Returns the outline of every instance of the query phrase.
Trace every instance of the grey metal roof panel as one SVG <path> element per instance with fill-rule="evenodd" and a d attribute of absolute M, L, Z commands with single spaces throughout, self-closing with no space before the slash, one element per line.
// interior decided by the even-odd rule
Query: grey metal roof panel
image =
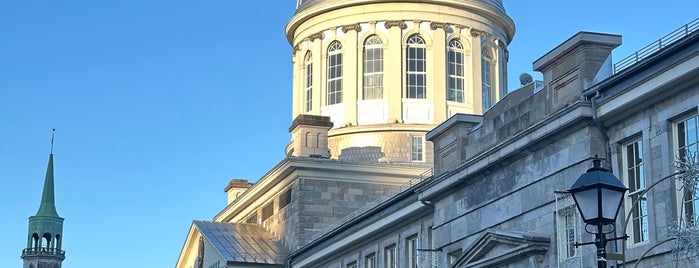
<path fill-rule="evenodd" d="M 195 220 L 194 225 L 202 235 L 227 262 L 251 263 L 264 264 L 284 264 L 285 258 L 288 254 L 288 251 L 274 236 L 259 225 L 242 223 L 231 223 L 204 221 Z"/>

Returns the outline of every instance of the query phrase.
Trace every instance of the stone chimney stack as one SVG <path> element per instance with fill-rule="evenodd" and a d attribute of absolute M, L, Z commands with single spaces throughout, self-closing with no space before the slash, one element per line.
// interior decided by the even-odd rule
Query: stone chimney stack
<path fill-rule="evenodd" d="M 328 131 L 332 128 L 333 124 L 330 120 L 330 117 L 302 114 L 294 120 L 289 128 L 289 131 L 292 135 L 292 141 L 290 147 L 287 148 L 287 156 L 306 157 L 330 158 L 330 151 L 328 145 Z"/>
<path fill-rule="evenodd" d="M 239 197 L 239 195 L 246 191 L 246 190 L 254 184 L 250 183 L 245 179 L 232 179 L 225 188 L 223 192 L 226 192 L 228 196 L 228 204 L 230 204 Z"/>
<path fill-rule="evenodd" d="M 535 71 L 539 71 L 543 73 L 544 81 L 548 91 L 548 103 L 549 111 L 554 111 L 580 100 L 583 90 L 590 86 L 595 76 L 603 65 L 605 61 L 611 54 L 612 50 L 621 44 L 621 35 L 586 32 L 579 32 L 534 62 L 533 67 Z"/>

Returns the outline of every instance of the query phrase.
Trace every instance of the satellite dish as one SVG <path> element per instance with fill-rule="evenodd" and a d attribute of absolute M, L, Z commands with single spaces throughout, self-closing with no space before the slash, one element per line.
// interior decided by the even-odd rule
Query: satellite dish
<path fill-rule="evenodd" d="M 531 75 L 527 73 L 522 73 L 519 77 L 519 79 L 522 87 L 523 86 L 533 82 L 533 79 Z"/>

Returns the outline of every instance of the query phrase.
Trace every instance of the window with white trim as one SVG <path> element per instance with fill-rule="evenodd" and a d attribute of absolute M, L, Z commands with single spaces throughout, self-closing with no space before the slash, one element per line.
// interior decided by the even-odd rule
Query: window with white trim
<path fill-rule="evenodd" d="M 573 204 L 558 211 L 557 212 L 558 242 L 558 251 L 560 259 L 566 259 L 575 257 L 577 254 L 577 247 L 575 246 L 578 230 L 577 226 L 578 222 L 576 211 L 576 208 Z"/>
<path fill-rule="evenodd" d="M 312 55 L 309 51 L 306 55 L 304 62 L 304 82 L 305 94 L 304 103 L 305 111 L 307 112 L 311 111 L 312 107 L 312 98 L 313 80 L 312 82 L 313 76 L 313 72 Z"/>
<path fill-rule="evenodd" d="M 393 244 L 383 249 L 385 250 L 384 251 L 384 255 L 385 265 L 384 267 L 389 268 L 396 268 L 397 266 L 396 251 L 396 246 L 397 245 Z"/>
<path fill-rule="evenodd" d="M 342 47 L 341 43 L 337 41 L 333 41 L 328 47 L 327 70 L 327 99 L 326 104 L 330 105 L 342 103 L 342 76 L 343 78 L 342 69 Z"/>
<path fill-rule="evenodd" d="M 406 249 L 405 247 L 406 252 L 407 266 L 409 268 L 417 268 L 418 266 L 418 235 L 414 235 L 409 237 L 406 239 Z"/>
<path fill-rule="evenodd" d="M 357 268 L 357 263 L 358 262 L 354 261 L 349 263 L 345 266 L 348 268 Z"/>
<path fill-rule="evenodd" d="M 481 70 L 482 96 L 482 106 L 484 111 L 488 109 L 492 106 L 492 100 L 493 70 L 493 65 L 492 63 L 493 59 L 488 49 L 483 47 L 482 51 Z"/>
<path fill-rule="evenodd" d="M 452 39 L 449 43 L 447 49 L 448 70 L 447 73 L 447 101 L 464 102 L 464 58 L 463 45 L 456 39 Z"/>
<path fill-rule="evenodd" d="M 629 244 L 637 244 L 648 240 L 649 233 L 648 228 L 648 207 L 646 194 L 641 193 L 646 189 L 646 184 L 644 172 L 643 149 L 643 144 L 642 139 L 638 139 L 623 145 L 623 175 L 624 184 L 628 186 L 629 190 L 625 202 L 626 215 L 631 215 L 629 225 L 627 225 L 627 233 L 631 238 L 627 240 Z"/>
<path fill-rule="evenodd" d="M 424 137 L 420 136 L 412 136 L 411 151 L 411 161 L 419 162 L 424 161 Z"/>
<path fill-rule="evenodd" d="M 427 87 L 427 72 L 426 67 L 427 63 L 426 56 L 426 44 L 424 39 L 418 34 L 413 34 L 407 39 L 406 58 L 406 98 L 417 99 L 426 99 Z"/>
<path fill-rule="evenodd" d="M 685 118 L 676 122 L 675 127 L 676 133 L 675 140 L 677 161 L 688 163 L 699 160 L 697 159 L 699 150 L 699 132 L 698 128 L 699 124 L 699 115 L 696 114 Z M 683 193 L 680 217 L 688 223 L 696 224 L 697 217 L 699 214 L 699 197 L 696 191 L 695 187 L 690 188 L 682 188 Z"/>
<path fill-rule="evenodd" d="M 367 268 L 376 268 L 376 255 L 373 253 L 370 254 L 365 256 L 364 263 L 364 267 Z"/>
<path fill-rule="evenodd" d="M 379 99 L 383 98 L 383 51 L 382 42 L 378 36 L 373 35 L 366 39 L 364 44 L 363 59 L 363 94 L 362 98 L 366 100 L 369 99 Z"/>

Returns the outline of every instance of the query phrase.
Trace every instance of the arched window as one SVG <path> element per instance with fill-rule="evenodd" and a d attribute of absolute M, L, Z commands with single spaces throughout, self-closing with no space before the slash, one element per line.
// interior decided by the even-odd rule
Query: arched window
<path fill-rule="evenodd" d="M 455 39 L 454 39 L 449 42 L 447 49 L 448 72 L 447 77 L 447 101 L 464 102 L 464 56 L 462 43 Z"/>
<path fill-rule="evenodd" d="M 426 47 L 424 39 L 417 34 L 413 34 L 407 39 L 406 64 L 406 97 L 416 99 L 425 99 L 427 91 L 426 84 L 426 78 L 427 74 L 426 67 Z"/>
<path fill-rule="evenodd" d="M 379 99 L 383 98 L 383 50 L 381 41 L 377 36 L 373 35 L 367 38 L 364 44 L 363 61 L 363 99 Z"/>
<path fill-rule="evenodd" d="M 313 85 L 312 78 L 313 68 L 312 59 L 312 55 L 309 51 L 305 56 L 304 65 L 304 84 L 305 92 L 304 103 L 305 111 L 307 112 L 311 111 L 312 107 L 312 91 Z"/>
<path fill-rule="evenodd" d="M 337 104 L 342 102 L 342 46 L 339 42 L 335 41 L 330 44 L 328 49 L 327 72 L 327 105 Z"/>
<path fill-rule="evenodd" d="M 483 110 L 489 109 L 492 105 L 492 99 L 493 69 L 492 63 L 493 59 L 488 50 L 489 49 L 483 48 L 482 52 L 481 71 L 482 93 L 482 102 Z"/>

